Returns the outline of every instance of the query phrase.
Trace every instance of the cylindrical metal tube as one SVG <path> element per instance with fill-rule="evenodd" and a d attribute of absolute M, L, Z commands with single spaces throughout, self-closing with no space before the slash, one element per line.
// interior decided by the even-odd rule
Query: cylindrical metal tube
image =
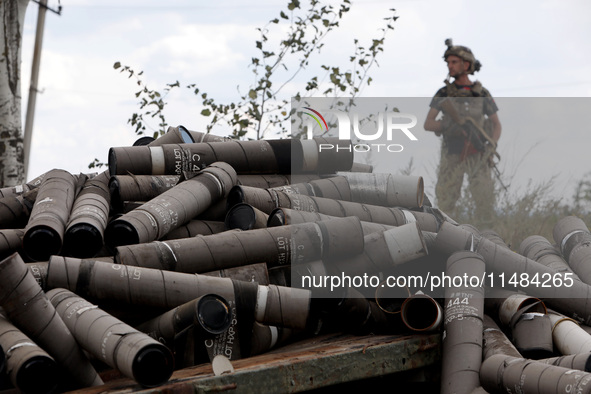
<path fill-rule="evenodd" d="M 539 235 L 533 235 L 524 239 L 520 245 L 519 253 L 558 272 L 568 272 L 572 274 L 573 279 L 581 280 L 572 270 L 560 253 L 547 239 Z"/>
<path fill-rule="evenodd" d="M 26 224 L 30 217 L 30 214 L 38 193 L 38 188 L 34 189 L 16 196 L 9 196 L 0 198 L 0 228 L 6 229 L 17 228 L 23 228 Z"/>
<path fill-rule="evenodd" d="M 8 320 L 4 316 L 0 315 L 0 353 L 6 354 L 6 372 L 9 377 L 11 382 L 20 392 L 27 393 L 52 393 L 57 387 L 58 383 L 57 379 L 58 373 L 58 369 L 54 359 Z"/>
<path fill-rule="evenodd" d="M 553 228 L 553 236 L 554 240 L 559 247 L 562 255 L 568 263 L 571 268 L 584 283 L 591 284 L 591 233 L 583 220 L 575 216 L 568 216 L 559 220 Z"/>
<path fill-rule="evenodd" d="M 188 143 L 207 142 L 222 142 L 232 140 L 227 137 L 223 137 L 207 133 L 189 130 L 183 126 L 181 125 L 175 127 L 169 126 L 165 134 L 157 138 L 157 139 L 150 143 L 150 146 L 158 146 L 166 144 Z"/>
<path fill-rule="evenodd" d="M 344 286 L 337 289 L 336 294 L 330 294 L 329 298 L 325 298 L 328 289 L 315 289 L 315 295 L 312 300 L 312 310 L 317 319 L 321 321 L 321 325 L 324 331 L 343 331 L 359 335 L 365 335 L 369 333 L 388 333 L 399 332 L 401 328 L 400 315 L 387 313 L 382 309 L 373 301 L 366 299 L 363 294 L 351 287 Z"/>
<path fill-rule="evenodd" d="M 105 232 L 105 244 L 111 248 L 121 245 L 135 244 L 149 242 L 160 238 L 172 230 L 184 224 L 206 210 L 212 203 L 225 197 L 228 191 L 236 182 L 236 172 L 226 163 L 218 162 L 201 171 L 200 174 L 179 184 L 130 212 L 109 223 Z"/>
<path fill-rule="evenodd" d="M 509 248 L 509 247 L 500 235 L 495 231 L 491 229 L 485 229 L 487 230 L 482 230 L 480 233 L 481 236 L 488 239 L 497 245 Z"/>
<path fill-rule="evenodd" d="M 557 272 L 541 264 L 536 262 L 506 248 L 500 247 L 487 239 L 476 236 L 450 223 L 444 222 L 437 234 L 434 249 L 444 255 L 457 251 L 471 248 L 483 256 L 487 266 L 487 271 L 496 275 L 502 274 L 508 280 L 514 276 L 517 288 L 535 297 L 543 299 L 547 305 L 564 314 L 575 316 L 585 322 L 591 322 L 591 287 L 585 283 L 574 280 L 570 281 L 566 273 Z M 537 286 L 535 282 L 536 276 L 540 282 L 551 280 L 552 286 Z M 522 277 L 528 279 L 521 281 Z"/>
<path fill-rule="evenodd" d="M 362 253 L 353 256 L 336 259 L 324 259 L 333 263 L 335 269 L 339 270 L 338 275 L 344 274 L 352 277 L 353 276 L 378 273 L 390 270 L 394 267 L 427 255 L 427 248 L 422 233 L 419 229 L 417 223 L 410 223 L 405 225 L 397 227 L 381 232 L 372 233 L 363 237 L 364 247 Z"/>
<path fill-rule="evenodd" d="M 267 286 L 260 286 L 254 283 L 202 275 L 173 272 L 147 268 L 133 267 L 90 260 L 83 260 L 58 256 L 51 256 L 46 280 L 48 288 L 66 288 L 85 298 L 96 300 L 105 300 L 116 301 L 130 305 L 147 306 L 168 310 L 206 294 L 213 293 L 220 295 L 229 301 L 235 297 L 236 288 L 247 289 L 255 295 L 250 297 L 252 304 L 256 303 L 255 318 L 260 323 L 299 329 L 306 328 L 310 301 L 310 292 L 304 289 L 286 288 L 271 285 Z"/>
<path fill-rule="evenodd" d="M 296 225 L 241 231 L 227 231 L 219 234 L 167 241 L 123 246 L 116 248 L 115 260 L 120 264 L 155 268 L 181 272 L 198 273 L 262 262 L 266 262 L 269 267 L 315 260 L 328 257 L 339 258 L 361 253 L 364 249 L 362 229 L 356 216 Z"/>
<path fill-rule="evenodd" d="M 487 296 L 485 300 L 485 307 L 488 313 L 498 318 L 503 327 L 509 328 L 514 315 L 519 311 L 527 307 L 529 312 L 536 312 L 545 314 L 547 310 L 544 303 L 540 299 L 522 293 L 518 293 L 513 291 L 496 288 L 492 288 L 487 291 Z"/>
<path fill-rule="evenodd" d="M 483 320 L 483 360 L 486 359 L 495 354 L 499 354 L 516 357 L 522 357 L 522 356 L 509 339 L 493 320 L 492 318 L 485 314 Z"/>
<path fill-rule="evenodd" d="M 548 316 L 552 324 L 552 337 L 554 345 L 559 352 L 564 355 L 570 355 L 574 354 L 587 353 L 591 352 L 591 335 L 581 328 L 577 322 L 560 314 L 550 312 Z"/>
<path fill-rule="evenodd" d="M 136 327 L 140 331 L 146 333 L 153 338 L 158 340 L 169 347 L 174 349 L 174 343 L 175 337 L 183 331 L 193 326 L 197 327 L 196 333 L 203 339 L 212 337 L 225 331 L 230 327 L 231 321 L 231 312 L 229 304 L 223 297 L 213 294 L 207 294 L 179 306 L 155 318 L 145 322 Z"/>
<path fill-rule="evenodd" d="M 536 360 L 536 361 L 552 365 L 566 368 L 570 369 L 574 369 L 586 372 L 591 372 L 591 353 L 583 353 L 581 354 L 574 354 L 562 356 L 543 359 Z"/>
<path fill-rule="evenodd" d="M 419 208 L 423 206 L 424 190 L 424 182 L 422 176 L 411 176 L 383 173 L 385 174 L 373 173 L 369 174 L 365 173 L 344 172 L 340 172 L 336 175 L 344 176 L 348 181 L 350 187 L 351 197 L 351 201 L 383 206 L 390 207 Z"/>
<path fill-rule="evenodd" d="M 373 171 L 373 165 L 357 162 L 353 162 L 353 164 L 349 172 L 368 173 L 372 173 Z"/>
<path fill-rule="evenodd" d="M 46 285 L 48 262 L 36 262 L 34 263 L 26 263 L 26 265 L 29 270 L 37 282 L 41 289 L 45 291 L 47 289 Z"/>
<path fill-rule="evenodd" d="M 30 191 L 38 187 L 42 182 L 47 173 L 44 173 L 39 176 L 26 183 L 19 185 L 0 188 L 0 199 L 7 197 L 15 197 L 21 195 Z"/>
<path fill-rule="evenodd" d="M 166 346 L 154 339 L 115 318 L 89 302 L 68 290 L 56 288 L 47 292 L 47 296 L 78 343 L 90 353 L 108 365 L 119 370 L 122 374 L 133 379 L 143 386 L 148 387 L 158 386 L 168 381 L 174 369 L 174 359 L 172 354 Z"/>
<path fill-rule="evenodd" d="M 531 393 L 544 394 L 567 393 L 591 393 L 591 374 L 583 372 L 573 373 L 572 369 L 549 365 L 536 361 L 496 354 L 483 361 L 480 371 L 480 381 L 484 389 L 491 393 Z"/>
<path fill-rule="evenodd" d="M 56 169 L 48 172 L 39 188 L 37 198 L 26 227 L 23 239 L 23 247 L 28 256 L 35 260 L 47 260 L 50 255 L 57 254 L 61 251 L 66 227 L 74 201 L 80 187 L 78 180 L 83 181 L 82 177 L 77 178 L 66 171 Z"/>
<path fill-rule="evenodd" d="M 266 263 L 262 263 L 250 264 L 248 265 L 237 267 L 219 270 L 202 273 L 202 275 L 213 276 L 223 278 L 227 278 L 236 279 L 241 281 L 252 282 L 262 285 L 266 285 L 271 284 Z"/>
<path fill-rule="evenodd" d="M 98 254 L 104 245 L 103 237 L 106 225 L 109 218 L 110 206 L 110 195 L 108 187 L 109 176 L 106 171 L 95 177 L 87 180 L 75 199 L 65 231 L 64 240 L 64 252 L 69 255 L 81 258 L 92 257 Z"/>
<path fill-rule="evenodd" d="M 178 184 L 181 176 L 173 175 L 116 175 L 110 177 L 108 186 L 111 196 L 111 203 L 114 209 L 121 211 L 126 201 L 148 201 L 158 196 Z"/>
<path fill-rule="evenodd" d="M 444 321 L 444 329 L 442 349 L 441 393 L 468 393 L 480 385 L 479 372 L 482 359 L 482 347 L 484 300 L 484 289 L 480 283 L 476 284 L 463 282 L 458 286 L 452 281 L 453 287 L 445 288 Z M 445 273 L 451 278 L 461 278 L 465 276 L 481 278 L 485 271 L 484 259 L 476 253 L 468 251 L 460 251 L 452 254 L 448 259 Z"/>
<path fill-rule="evenodd" d="M 7 229 L 3 230 L 0 230 L 0 259 L 4 259 L 15 252 L 22 250 L 22 239 L 24 235 L 24 230 L 20 229 Z"/>
<path fill-rule="evenodd" d="M 532 304 L 516 312 L 511 321 L 510 326 L 514 343 L 516 347 L 523 357 L 530 359 L 534 359 L 547 358 L 553 356 L 553 334 L 552 323 L 547 314 L 538 312 L 531 312 L 536 309 L 536 305 Z"/>
<path fill-rule="evenodd" d="M 553 350 L 552 343 L 551 324 L 545 315 L 547 311 L 545 305 L 541 300 L 524 294 L 502 289 L 494 288 L 488 291 L 485 301 L 485 309 L 493 316 L 497 317 L 502 326 L 511 332 L 512 338 L 515 345 L 520 353 L 519 357 L 523 357 L 537 359 L 551 356 Z"/>
<path fill-rule="evenodd" d="M 234 229 L 247 230 L 258 229 L 267 227 L 268 215 L 256 208 L 248 204 L 241 203 L 234 206 L 227 212 L 225 219 L 225 225 L 228 230 Z"/>
<path fill-rule="evenodd" d="M 160 239 L 161 241 L 177 239 L 194 237 L 198 235 L 208 235 L 220 233 L 226 231 L 226 227 L 225 223 L 221 221 L 199 220 L 195 219 L 190 221 L 184 225 L 172 230 Z"/>
<path fill-rule="evenodd" d="M 403 323 L 410 329 L 413 331 L 434 331 L 439 329 L 443 320 L 443 310 L 440 304 L 433 298 L 421 292 L 413 295 L 408 298 L 402 303 L 400 312 Z"/>
<path fill-rule="evenodd" d="M 418 222 L 423 231 L 438 232 L 440 222 L 436 216 L 428 213 L 388 207 L 310 196 L 286 193 L 274 190 L 259 189 L 243 186 L 235 186 L 230 191 L 228 198 L 228 208 L 240 203 L 247 203 L 268 214 L 277 208 L 288 208 L 294 210 L 316 212 L 336 217 L 351 216 L 357 216 L 360 220 L 388 225 L 397 226 L 411 222 Z"/>
<path fill-rule="evenodd" d="M 383 283 L 381 283 L 376 289 L 374 298 L 377 306 L 386 313 L 393 314 L 400 314 L 402 306 L 405 300 L 412 296 L 409 287 L 390 287 Z"/>
<path fill-rule="evenodd" d="M 57 315 L 54 308 L 19 255 L 15 254 L 0 262 L 0 305 L 6 312 L 8 318 L 20 329 L 50 354 L 67 372 L 78 387 L 101 385 L 103 382 L 72 336 L 62 319 Z"/>
<path fill-rule="evenodd" d="M 239 174 L 237 184 L 239 185 L 265 189 L 270 188 L 285 186 L 295 183 L 309 182 L 315 180 L 320 179 L 322 175 L 314 174 Z"/>
<path fill-rule="evenodd" d="M 353 162 L 353 151 L 345 148 L 351 148 L 351 141 L 340 140 L 336 138 L 317 138 L 310 140 L 289 139 L 241 141 L 233 140 L 224 142 L 169 144 L 153 146 L 119 147 L 109 149 L 109 170 L 111 175 L 120 175 L 130 173 L 137 175 L 180 175 L 184 172 L 195 172 L 217 161 L 228 162 L 239 174 L 282 174 L 308 172 L 325 173 L 350 170 Z M 318 147 L 327 142 L 342 149 L 322 150 Z"/>

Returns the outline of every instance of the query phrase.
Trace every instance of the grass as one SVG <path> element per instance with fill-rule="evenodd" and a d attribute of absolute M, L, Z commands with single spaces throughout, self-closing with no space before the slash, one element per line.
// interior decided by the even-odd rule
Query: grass
<path fill-rule="evenodd" d="M 502 190 L 499 184 L 495 189 L 496 203 L 492 218 L 492 225 L 483 223 L 475 214 L 475 204 L 469 192 L 465 187 L 457 204 L 458 209 L 453 218 L 459 223 L 469 223 L 481 230 L 494 230 L 512 250 L 518 250 L 521 242 L 530 235 L 541 235 L 554 244 L 552 232 L 557 221 L 566 216 L 577 216 L 587 223 L 591 223 L 591 174 L 579 181 L 575 194 L 569 202 L 564 198 L 551 197 L 552 187 L 555 179 L 553 178 L 542 184 L 535 184 L 529 183 L 521 193 L 510 193 Z"/>

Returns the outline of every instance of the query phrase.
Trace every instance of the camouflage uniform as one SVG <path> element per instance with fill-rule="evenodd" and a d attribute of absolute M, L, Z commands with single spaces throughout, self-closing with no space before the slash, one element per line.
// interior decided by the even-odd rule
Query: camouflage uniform
<path fill-rule="evenodd" d="M 476 205 L 476 214 L 485 223 L 489 221 L 494 207 L 494 184 L 491 174 L 490 162 L 491 150 L 479 151 L 468 141 L 461 127 L 448 116 L 444 115 L 442 121 L 442 137 L 441 156 L 436 187 L 436 194 L 439 208 L 453 217 L 456 210 L 456 203 L 460 196 L 464 175 L 468 174 L 469 188 Z M 431 108 L 441 110 L 441 101 L 450 96 L 455 107 L 461 117 L 469 116 L 474 119 L 475 123 L 486 130 L 490 136 L 491 126 L 487 117 L 497 112 L 498 108 L 489 92 L 477 81 L 472 86 L 460 86 L 447 82 L 445 86 L 437 91 L 430 104 Z"/>

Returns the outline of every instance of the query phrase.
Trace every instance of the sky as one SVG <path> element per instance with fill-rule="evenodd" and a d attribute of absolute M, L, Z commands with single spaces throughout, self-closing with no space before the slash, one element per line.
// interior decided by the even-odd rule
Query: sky
<path fill-rule="evenodd" d="M 320 55 L 312 59 L 307 70 L 288 83 L 281 98 L 288 100 L 303 88 L 307 76 L 316 75 L 325 80 L 327 74 L 318 67 L 329 62 L 346 69 L 355 38 L 365 45 L 380 34 L 379 30 L 392 7 L 398 17 L 387 37 L 376 67 L 371 69 L 372 83 L 361 91 L 361 97 L 401 98 L 401 110 L 418 100 L 425 103 L 442 85 L 448 71 L 442 58 L 445 38 L 453 38 L 454 44 L 469 46 L 483 66 L 475 76 L 495 96 L 503 129 L 498 149 L 501 156 L 499 166 L 514 192 L 555 178 L 554 195 L 570 197 L 577 182 L 591 171 L 588 149 L 591 145 L 591 123 L 585 118 L 591 103 L 591 27 L 587 19 L 591 12 L 591 3 L 585 0 L 468 1 L 406 0 L 401 1 L 355 0 L 339 27 L 327 39 Z M 252 56 L 256 56 L 257 29 L 279 15 L 287 1 L 237 1 L 201 2 L 186 0 L 157 1 L 153 0 L 61 0 L 61 16 L 48 11 L 46 16 L 28 180 L 56 167 L 73 173 L 88 172 L 88 164 L 96 158 L 105 163 L 110 147 L 131 145 L 138 137 L 126 120 L 139 109 L 136 82 L 112 67 L 116 61 L 144 72 L 142 78 L 152 89 L 162 90 L 166 83 L 195 84 L 219 102 L 236 101 L 240 92 L 247 91 L 254 78 L 249 65 Z M 386 171 L 399 172 L 413 159 L 413 174 L 423 176 L 427 194 L 433 197 L 439 151 L 439 138 L 421 129 L 427 109 L 413 109 L 418 117 L 417 141 L 400 155 L 391 155 Z M 207 121 L 201 114 L 200 100 L 185 89 L 176 89 L 168 97 L 165 113 L 168 123 L 199 131 L 204 129 Z M 30 2 L 26 14 L 23 37 L 21 86 L 24 124 L 38 9 L 38 4 Z M 48 0 L 50 8 L 57 8 L 58 0 Z M 279 40 L 280 35 L 269 34 L 270 41 Z M 230 134 L 228 130 L 215 130 L 218 135 Z"/>

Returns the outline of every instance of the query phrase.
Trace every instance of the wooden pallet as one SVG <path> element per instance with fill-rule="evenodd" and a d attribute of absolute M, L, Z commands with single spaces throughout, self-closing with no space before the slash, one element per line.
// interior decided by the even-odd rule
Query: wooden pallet
<path fill-rule="evenodd" d="M 358 336 L 339 334 L 319 336 L 294 343 L 264 354 L 231 362 L 235 372 L 214 376 L 211 364 L 205 364 L 176 371 L 165 385 L 148 389 L 140 387 L 133 380 L 121 378 L 109 381 L 103 386 L 82 389 L 78 393 L 131 392 L 154 393 L 158 392 L 187 393 L 203 392 L 256 393 L 294 393 L 407 371 L 415 370 L 435 364 L 440 360 L 441 335 L 437 333 L 405 336 L 397 335 L 380 335 Z"/>

